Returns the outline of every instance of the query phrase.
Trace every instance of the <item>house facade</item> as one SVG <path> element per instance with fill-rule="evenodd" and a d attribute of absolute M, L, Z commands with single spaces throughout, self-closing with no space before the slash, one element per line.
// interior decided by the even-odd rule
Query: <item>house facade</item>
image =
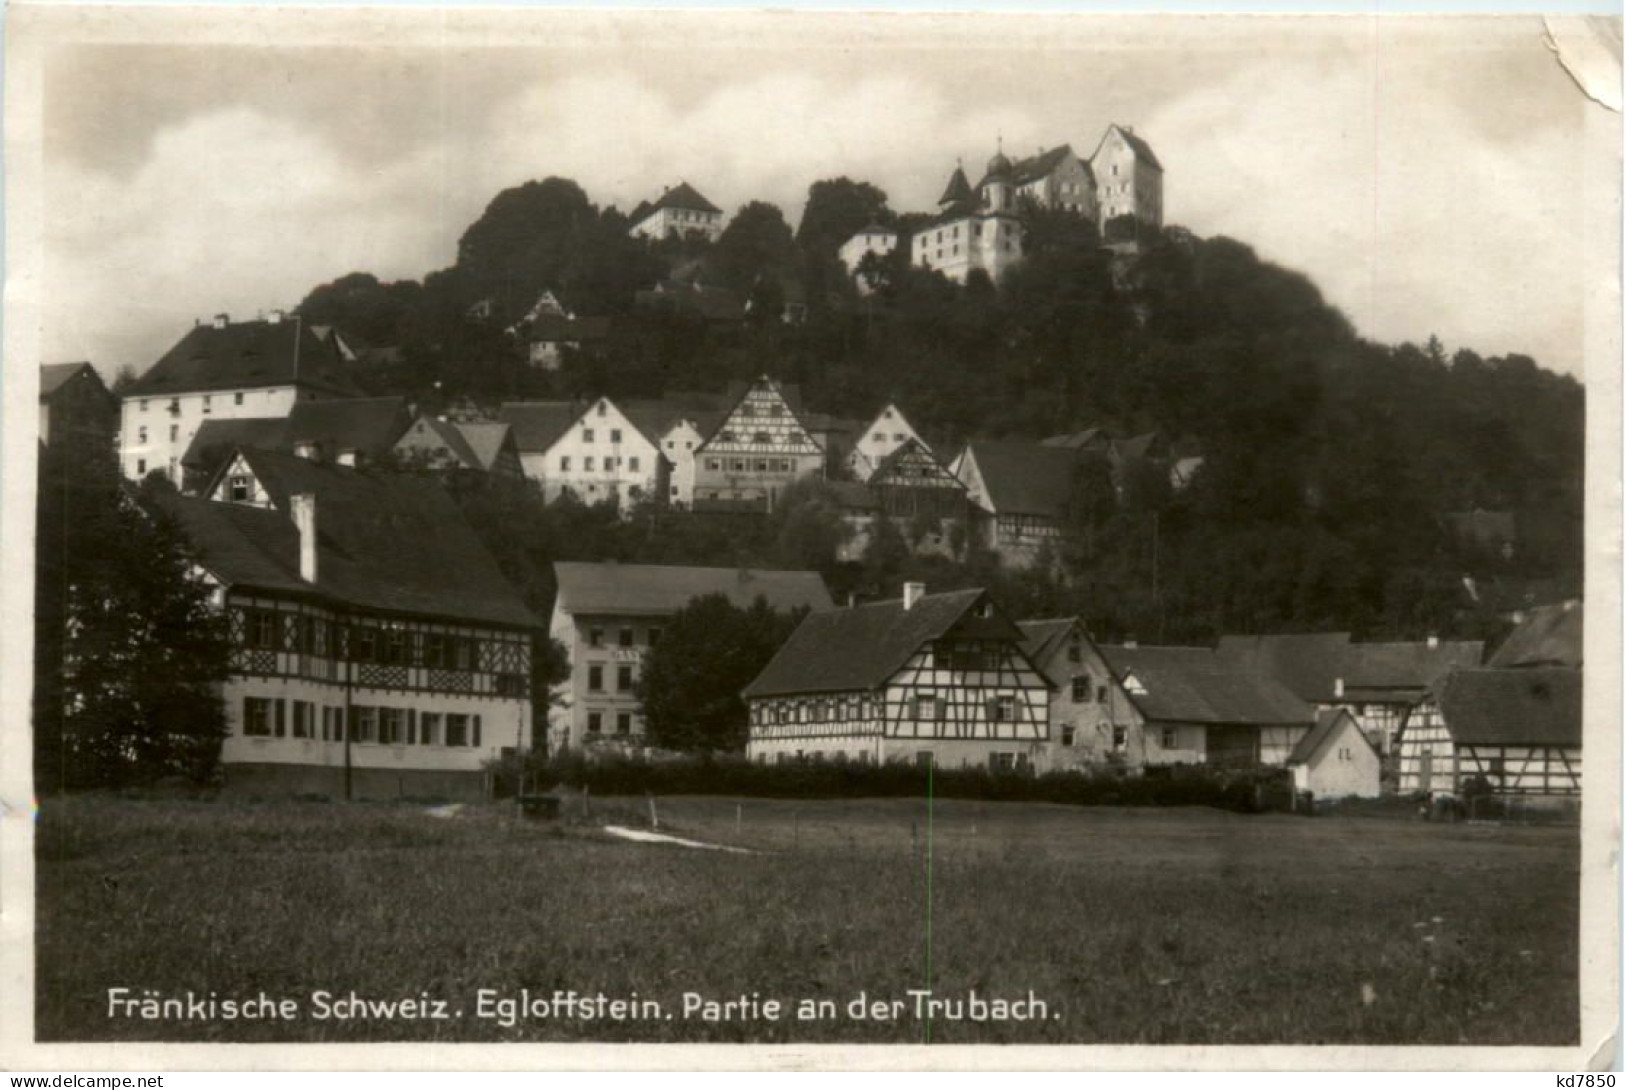
<path fill-rule="evenodd" d="M 670 237 L 685 238 L 698 235 L 715 242 L 723 230 L 723 212 L 684 180 L 676 186 L 666 189 L 662 196 L 651 204 L 642 204 L 632 213 L 629 233 L 635 237 L 662 240 Z"/>
<path fill-rule="evenodd" d="M 777 611 L 830 609 L 832 604 L 821 577 L 815 572 L 558 562 L 554 566 L 558 589 L 549 632 L 565 649 L 571 672 L 553 691 L 554 713 L 548 729 L 549 752 L 557 753 L 605 743 L 634 748 L 643 745 L 647 731 L 641 705 L 635 693 L 647 650 L 658 642 L 671 617 L 695 598 L 718 593 L 740 608 L 748 608 L 760 597 Z"/>
<path fill-rule="evenodd" d="M 181 458 L 183 489 L 194 492 L 212 479 L 224 461 L 237 449 L 249 447 L 280 451 L 352 466 L 372 464 L 388 457 L 413 420 L 404 396 L 367 398 L 338 398 L 297 402 L 285 417 L 249 417 L 205 420 L 197 430 Z"/>
<path fill-rule="evenodd" d="M 1044 758 L 1049 741 L 1049 684 L 1024 653 L 1022 632 L 981 589 L 927 596 L 921 584 L 908 584 L 902 599 L 810 614 L 744 693 L 750 716 L 748 758 L 761 763 L 826 760 L 881 764 L 896 761 L 1008 771 L 1035 769 Z"/>
<path fill-rule="evenodd" d="M 1460 669 L 1446 676 L 1407 720 L 1398 742 L 1399 792 L 1406 794 L 1459 796 L 1473 789 L 1534 801 L 1577 802 L 1581 793 L 1582 672 L 1568 667 Z"/>
<path fill-rule="evenodd" d="M 234 323 L 223 313 L 207 323 L 199 323 L 122 394 L 119 461 L 126 476 L 137 479 L 158 470 L 181 483 L 181 459 L 205 421 L 253 417 L 287 417 L 299 402 L 361 396 L 362 392 L 347 372 L 332 339 L 324 340 L 297 318 L 274 312 L 267 318 Z"/>
<path fill-rule="evenodd" d="M 1013 567 L 1029 567 L 1038 562 L 1046 547 L 1052 551 L 1060 546 L 1064 535 L 1066 509 L 1070 502 L 1078 455 L 1074 451 L 1025 442 L 974 440 L 966 447 L 952 466 L 955 476 L 965 485 L 971 506 L 972 532 L 977 542 Z"/>
<path fill-rule="evenodd" d="M 1377 797 L 1381 792 L 1381 758 L 1352 713 L 1345 708 L 1319 710 L 1316 724 L 1297 744 L 1287 761 L 1296 791 L 1310 793 L 1317 799 L 1362 798 Z"/>
<path fill-rule="evenodd" d="M 799 417 L 793 398 L 781 384 L 764 375 L 744 390 L 713 434 L 696 449 L 695 504 L 709 501 L 745 505 L 771 511 L 786 488 L 799 479 L 822 476 L 826 454 Z"/>
<path fill-rule="evenodd" d="M 1142 720 L 1132 711 L 1111 668 L 1077 617 L 1019 622 L 1027 655 L 1050 683 L 1050 743 L 1040 767 L 1049 771 L 1097 769 L 1112 765 L 1130 767 L 1130 753 L 1143 753 Z"/>
<path fill-rule="evenodd" d="M 275 451 L 243 450 L 232 457 L 203 496 L 165 495 L 156 500 L 177 519 L 198 551 L 200 566 L 230 624 L 231 672 L 222 693 L 229 724 L 221 756 L 227 790 L 270 794 L 299 793 L 352 798 L 483 797 L 490 791 L 486 762 L 531 746 L 530 659 L 539 625 L 444 491 L 428 480 L 318 462 Z"/>
<path fill-rule="evenodd" d="M 1097 185 L 1097 201 L 1099 221 L 1102 226 L 1121 216 L 1131 216 L 1140 222 L 1160 227 L 1163 221 L 1163 168 L 1148 143 L 1129 126 L 1113 124 L 1108 127 L 1090 160 L 1093 175 Z"/>
<path fill-rule="evenodd" d="M 417 418 L 398 439 L 392 451 L 396 456 L 407 461 L 419 461 L 434 471 L 465 471 L 489 473 L 516 479 L 524 474 L 510 425 L 491 422 L 464 422 L 422 415 Z"/>
<path fill-rule="evenodd" d="M 882 461 L 909 440 L 913 440 L 929 451 L 929 447 L 895 403 L 888 403 L 870 423 L 857 434 L 846 462 L 853 479 L 866 482 Z"/>

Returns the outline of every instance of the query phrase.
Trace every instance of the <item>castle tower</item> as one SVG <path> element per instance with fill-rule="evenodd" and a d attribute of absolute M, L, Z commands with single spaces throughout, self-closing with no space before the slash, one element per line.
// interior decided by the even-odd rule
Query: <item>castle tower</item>
<path fill-rule="evenodd" d="M 1014 196 L 1011 163 L 1002 153 L 1002 136 L 999 142 L 999 148 L 987 164 L 987 173 L 979 187 L 988 210 L 996 212 L 1006 212 L 1012 209 Z"/>

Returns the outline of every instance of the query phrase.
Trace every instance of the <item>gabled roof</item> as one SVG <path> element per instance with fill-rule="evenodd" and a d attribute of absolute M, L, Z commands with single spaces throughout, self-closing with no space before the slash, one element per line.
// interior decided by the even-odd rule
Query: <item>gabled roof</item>
<path fill-rule="evenodd" d="M 761 596 L 775 610 L 786 611 L 807 606 L 817 611 L 833 605 L 822 579 L 817 572 L 583 562 L 555 562 L 554 567 L 558 588 L 556 608 L 573 615 L 668 615 L 676 612 L 698 597 L 720 593 L 737 607 L 748 608 Z"/>
<path fill-rule="evenodd" d="M 511 426 L 517 449 L 522 453 L 542 453 L 551 448 L 585 409 L 584 403 L 572 401 L 505 402 L 499 409 L 498 420 Z"/>
<path fill-rule="evenodd" d="M 368 610 L 532 629 L 540 626 L 446 492 L 430 479 L 315 462 L 285 453 L 247 449 L 240 453 L 275 505 L 270 509 L 170 494 L 156 501 L 177 517 L 206 567 L 229 586 L 309 596 Z M 289 514 L 289 498 L 297 493 L 315 495 L 318 533 L 318 580 L 312 585 L 300 579 L 299 536 Z"/>
<path fill-rule="evenodd" d="M 1582 678 L 1579 670 L 1554 668 L 1462 669 L 1447 676 L 1437 690 L 1440 713 L 1453 740 L 1459 744 L 1580 746 L 1582 737 Z"/>
<path fill-rule="evenodd" d="M 660 283 L 653 289 L 638 290 L 634 296 L 634 305 L 645 310 L 668 310 L 696 315 L 708 321 L 731 322 L 743 320 L 746 312 L 746 299 L 738 293 L 722 287 L 668 280 Z"/>
<path fill-rule="evenodd" d="M 1053 172 L 1072 151 L 1068 143 L 1017 162 L 1011 167 L 1011 179 L 1015 185 L 1020 186 L 1046 177 Z M 1079 160 L 1084 170 L 1092 175 L 1092 170 L 1087 163 Z"/>
<path fill-rule="evenodd" d="M 465 468 L 474 469 L 485 468 L 457 425 L 428 415 L 422 415 L 414 422 L 402 440 L 424 433 L 431 436 Z"/>
<path fill-rule="evenodd" d="M 727 413 L 728 405 L 723 395 L 697 392 L 674 392 L 657 399 L 635 399 L 617 403 L 626 417 L 652 442 L 658 443 L 665 434 L 682 421 L 690 421 L 703 439 L 709 438 L 721 424 Z"/>
<path fill-rule="evenodd" d="M 194 326 L 163 357 L 123 392 L 124 397 L 148 397 L 298 384 L 349 397 L 361 396 L 363 392 L 345 371 L 336 348 L 299 320 L 287 318 L 276 321 L 258 320 L 225 324 L 221 329 L 208 322 Z"/>
<path fill-rule="evenodd" d="M 1150 146 L 1145 140 L 1134 133 L 1130 128 L 1115 123 L 1108 126 L 1091 158 L 1098 156 L 1100 149 L 1114 130 L 1121 136 L 1136 156 L 1161 173 L 1163 168 Z"/>
<path fill-rule="evenodd" d="M 1070 501 L 1076 460 L 1074 452 L 1021 441 L 997 441 L 973 440 L 967 448 L 967 455 L 973 457 L 985 489 L 988 503 L 998 514 L 1024 514 L 1052 518 L 1062 517 Z"/>
<path fill-rule="evenodd" d="M 685 181 L 680 181 L 677 185 L 668 189 L 646 209 L 645 216 L 654 212 L 667 208 L 699 211 L 719 214 L 722 210 L 713 204 Z"/>
<path fill-rule="evenodd" d="M 1095 426 L 1075 432 L 1051 436 L 1041 440 L 1040 446 L 1076 450 L 1090 450 L 1103 448 L 1109 443 L 1111 438 L 1104 427 Z"/>
<path fill-rule="evenodd" d="M 942 195 L 937 202 L 939 206 L 943 205 L 976 204 L 976 198 L 964 173 L 962 167 L 956 167 Z"/>
<path fill-rule="evenodd" d="M 1053 685 L 1060 685 L 1067 679 L 1050 671 L 1050 664 L 1066 644 L 1068 637 L 1075 629 L 1083 641 L 1094 647 L 1093 642 L 1084 629 L 1080 617 L 1028 620 L 1017 623 L 1023 635 L 1023 649 L 1036 667 L 1042 671 Z"/>
<path fill-rule="evenodd" d="M 1350 712 L 1342 707 L 1318 711 L 1316 725 L 1300 739 L 1287 760 L 1287 765 L 1306 764 L 1312 760 L 1316 753 L 1335 738 L 1341 721 L 1347 718 L 1354 733 L 1366 748 L 1371 749 L 1371 744 Z"/>
<path fill-rule="evenodd" d="M 1233 668 L 1263 673 L 1273 677 L 1301 699 L 1314 702 L 1328 702 L 1335 699 L 1336 680 L 1341 674 L 1351 636 L 1348 632 L 1240 636 L 1228 635 L 1221 637 L 1216 649 L 1217 656 Z"/>
<path fill-rule="evenodd" d="M 1488 665 L 1498 667 L 1560 666 L 1577 668 L 1583 665 L 1583 604 L 1578 601 L 1539 607 L 1529 612 L 1526 620 L 1511 633 L 1490 659 Z"/>
<path fill-rule="evenodd" d="M 476 458 L 480 468 L 489 471 L 493 468 L 505 445 L 511 441 L 512 429 L 508 423 L 485 421 L 455 422 L 456 428 Z"/>
<path fill-rule="evenodd" d="M 351 398 L 297 402 L 286 418 L 247 418 L 208 420 L 198 429 L 181 460 L 187 468 L 212 473 L 236 446 L 291 452 L 302 443 L 317 443 L 325 459 L 332 459 L 345 450 L 354 451 L 373 461 L 387 454 L 412 423 L 404 396 L 370 398 Z"/>
<path fill-rule="evenodd" d="M 1186 648 L 1102 648 L 1102 653 L 1123 680 L 1126 694 L 1147 721 L 1227 725 L 1303 725 L 1315 722 L 1315 710 L 1269 676 L 1222 663 L 1212 652 Z"/>
<path fill-rule="evenodd" d="M 86 372 L 111 400 L 111 395 L 93 366 L 86 361 L 54 364 L 41 364 L 40 371 L 39 400 L 47 400 L 71 380 Z"/>
<path fill-rule="evenodd" d="M 1479 666 L 1482 661 L 1483 641 L 1439 641 L 1431 645 L 1426 642 L 1383 642 L 1350 644 L 1343 651 L 1340 675 L 1345 683 L 1344 696 L 1349 699 L 1372 698 L 1396 692 L 1412 699 L 1420 699 L 1427 689 L 1453 669 Z"/>
<path fill-rule="evenodd" d="M 904 609 L 901 599 L 809 614 L 759 675 L 743 691 L 747 698 L 820 692 L 873 690 L 893 675 L 927 642 L 943 637 L 960 624 L 987 595 L 981 589 L 922 596 L 910 609 Z M 1020 630 L 1006 622 L 1008 638 L 1019 640 Z"/>
<path fill-rule="evenodd" d="M 955 477 L 951 472 L 920 439 L 912 435 L 879 460 L 868 480 L 875 485 L 886 484 L 899 467 L 912 458 L 922 458 L 929 464 L 936 479 L 950 481 L 962 492 L 966 491 L 964 482 Z M 899 484 L 907 485 L 909 481 L 904 477 L 897 477 Z"/>

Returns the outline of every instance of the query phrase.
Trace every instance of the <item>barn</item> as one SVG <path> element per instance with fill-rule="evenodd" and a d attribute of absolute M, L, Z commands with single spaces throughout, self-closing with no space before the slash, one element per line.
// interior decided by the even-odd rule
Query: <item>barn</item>
<path fill-rule="evenodd" d="M 1479 777 L 1489 792 L 1505 796 L 1548 799 L 1579 798 L 1581 779 L 1582 677 L 1577 669 L 1536 667 L 1459 670 L 1448 675 L 1408 719 L 1399 742 L 1401 793 L 1461 795 Z"/>

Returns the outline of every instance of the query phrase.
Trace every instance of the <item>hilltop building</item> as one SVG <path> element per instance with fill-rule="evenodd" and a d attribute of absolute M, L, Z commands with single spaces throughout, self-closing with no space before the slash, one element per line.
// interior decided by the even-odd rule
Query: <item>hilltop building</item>
<path fill-rule="evenodd" d="M 205 422 L 222 419 L 288 417 L 297 403 L 335 398 L 354 398 L 364 394 L 349 375 L 337 339 L 322 336 L 299 319 L 274 311 L 266 318 L 233 323 L 225 313 L 192 328 L 155 364 L 123 392 L 120 437 L 120 463 L 125 475 L 138 480 L 156 469 L 180 484 L 181 459 Z"/>
<path fill-rule="evenodd" d="M 860 294 L 868 294 L 873 288 L 860 274 L 864 259 L 871 254 L 882 260 L 889 258 L 899 245 L 900 237 L 896 230 L 879 224 L 869 224 L 859 231 L 839 247 L 838 255 L 847 271 L 855 280 Z"/>
<path fill-rule="evenodd" d="M 632 212 L 629 233 L 634 236 L 658 240 L 670 237 L 683 238 L 698 235 L 714 242 L 720 236 L 724 228 L 722 211 L 685 181 L 668 189 L 653 204 L 642 203 Z"/>
<path fill-rule="evenodd" d="M 279 452 L 247 449 L 233 454 L 201 497 L 165 494 L 155 500 L 177 519 L 199 552 L 199 564 L 230 624 L 232 673 L 222 688 L 229 729 L 220 753 L 228 790 L 367 798 L 436 797 L 477 798 L 489 793 L 485 762 L 529 746 L 531 739 L 530 656 L 540 626 L 447 494 L 432 480 L 347 467 Z"/>
<path fill-rule="evenodd" d="M 607 741 L 631 747 L 642 746 L 646 731 L 640 703 L 634 691 L 647 650 L 658 642 L 669 618 L 697 597 L 720 594 L 742 609 L 762 598 L 775 610 L 787 612 L 795 609 L 829 610 L 832 604 L 822 579 L 816 572 L 559 562 L 554 565 L 558 588 L 550 626 L 551 635 L 565 647 L 570 669 L 569 677 L 554 689 L 553 700 L 559 711 L 548 731 L 549 752 L 558 753 L 585 745 Z"/>

